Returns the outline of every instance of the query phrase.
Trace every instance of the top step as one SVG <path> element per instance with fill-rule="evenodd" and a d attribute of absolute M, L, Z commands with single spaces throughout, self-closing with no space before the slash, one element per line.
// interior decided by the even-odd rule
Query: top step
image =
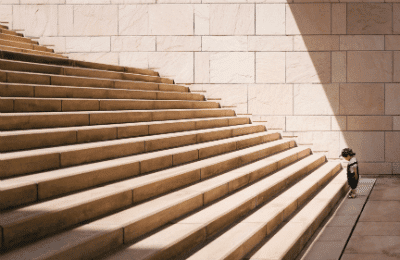
<path fill-rule="evenodd" d="M 3 29 L 7 29 L 8 31 L 9 27 L 1 24 L 0 24 L 0 28 Z"/>

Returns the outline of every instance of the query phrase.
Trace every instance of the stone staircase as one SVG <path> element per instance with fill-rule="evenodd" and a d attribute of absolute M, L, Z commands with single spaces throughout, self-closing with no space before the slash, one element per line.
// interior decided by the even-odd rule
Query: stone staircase
<path fill-rule="evenodd" d="M 266 130 L 264 125 L 251 123 L 248 117 L 238 117 L 233 110 L 221 108 L 217 102 L 207 101 L 202 94 L 190 92 L 188 87 L 175 84 L 173 80 L 161 77 L 155 71 L 72 60 L 57 54 L 20 34 L 9 30 L 6 26 L 0 26 L 0 131 L 0 259 L 9 259 L 232 259 L 294 259 L 322 221 L 347 191 L 346 175 L 339 162 L 327 162 L 325 156 L 313 154 L 309 148 L 298 146 L 294 140 L 281 137 L 279 132 Z"/>

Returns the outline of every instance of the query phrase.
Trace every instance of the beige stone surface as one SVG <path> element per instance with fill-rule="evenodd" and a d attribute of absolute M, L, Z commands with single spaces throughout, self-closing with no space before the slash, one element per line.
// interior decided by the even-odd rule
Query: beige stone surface
<path fill-rule="evenodd" d="M 400 39 L 400 35 L 385 35 L 385 50 L 400 50 L 400 45 L 399 43 Z"/>
<path fill-rule="evenodd" d="M 49 47 L 53 49 L 57 52 L 65 52 L 66 50 L 66 37 L 41 37 L 39 41 L 43 46 L 45 44 L 50 45 L 55 45 L 53 46 Z"/>
<path fill-rule="evenodd" d="M 139 68 L 145 68 L 145 69 L 149 68 L 149 57 L 147 52 L 121 52 L 118 54 L 119 58 L 119 65 L 123 66 L 127 66 Z"/>
<path fill-rule="evenodd" d="M 74 59 L 80 60 L 93 62 L 110 64 L 114 65 L 118 65 L 118 53 L 104 52 L 102 53 L 74 53 L 68 54 L 69 58 Z"/>
<path fill-rule="evenodd" d="M 359 84 L 340 84 L 340 115 L 384 115 L 384 84 L 376 83 L 361 83 Z"/>
<path fill-rule="evenodd" d="M 254 123 L 259 123 L 253 121 L 267 121 L 265 122 L 261 122 L 266 125 L 267 129 L 272 128 L 279 128 L 283 130 L 285 130 L 285 116 L 252 116 L 253 122 Z"/>
<path fill-rule="evenodd" d="M 359 170 L 361 175 L 367 174 L 365 175 L 371 174 L 375 174 L 373 175 L 380 174 L 392 174 L 392 167 L 391 163 L 359 163 Z M 373 198 L 371 197 L 368 199 L 372 200 Z"/>
<path fill-rule="evenodd" d="M 345 51 L 341 52 L 332 52 L 332 82 L 346 82 L 347 74 L 347 64 L 346 59 L 347 55 Z"/>
<path fill-rule="evenodd" d="M 117 35 L 118 31 L 118 6 L 110 5 L 74 5 L 74 35 L 79 36 L 96 36 L 113 35 Z"/>
<path fill-rule="evenodd" d="M 10 23 L 8 25 L 11 29 L 13 26 L 13 16 L 12 5 L 2 5 L 0 11 L 0 17 L 2 17 L 2 20 Z M 4 4 L 6 4 L 5 2 Z"/>
<path fill-rule="evenodd" d="M 196 52 L 195 55 L 195 83 L 209 83 L 210 81 L 210 53 Z"/>
<path fill-rule="evenodd" d="M 392 164 L 393 166 L 393 174 L 400 174 L 400 163 L 394 163 Z"/>
<path fill-rule="evenodd" d="M 317 35 L 313 36 L 303 35 L 301 36 L 294 36 L 294 51 L 330 51 L 339 50 L 339 36 L 333 35 Z"/>
<path fill-rule="evenodd" d="M 248 36 L 248 51 L 292 51 L 293 49 L 293 36 Z"/>
<path fill-rule="evenodd" d="M 286 84 L 264 84 L 260 85 L 249 85 L 248 90 L 248 112 L 257 115 L 288 115 L 292 114 L 293 106 L 292 107 L 293 101 L 293 89 L 292 85 Z M 280 96 L 285 96 L 285 99 L 281 99 Z"/>
<path fill-rule="evenodd" d="M 255 29 L 254 26 L 254 5 L 242 4 L 214 4 L 210 6 L 210 35 L 243 35 L 254 34 Z"/>
<path fill-rule="evenodd" d="M 285 67 L 286 52 L 260 52 L 256 54 L 256 83 L 285 83 L 286 65 Z"/>
<path fill-rule="evenodd" d="M 393 81 L 395 82 L 399 82 L 400 80 L 400 52 L 396 51 L 393 54 L 394 61 L 392 62 L 394 63 L 393 70 L 394 70 L 393 77 Z"/>
<path fill-rule="evenodd" d="M 118 15 L 119 19 L 118 22 L 118 31 L 119 35 L 149 35 L 149 10 L 148 5 L 120 5 L 118 11 Z"/>
<path fill-rule="evenodd" d="M 111 48 L 110 43 L 110 37 L 66 37 L 66 52 L 110 52 Z"/>
<path fill-rule="evenodd" d="M 254 53 L 248 52 L 222 52 L 218 53 L 212 52 L 210 55 L 210 83 L 254 83 L 254 61 L 255 57 Z"/>
<path fill-rule="evenodd" d="M 294 115 L 333 115 L 339 113 L 339 84 L 294 84 Z"/>
<path fill-rule="evenodd" d="M 27 33 L 28 31 L 30 36 L 57 36 L 57 5 L 37 5 L 39 6 L 31 5 L 14 5 L 13 8 L 13 27 L 19 29 L 25 29 Z"/>
<path fill-rule="evenodd" d="M 201 47 L 202 51 L 247 51 L 248 40 L 246 36 L 203 36 L 202 39 L 201 43 Z"/>
<path fill-rule="evenodd" d="M 58 17 L 58 25 L 57 23 L 58 29 L 58 34 L 56 35 L 63 36 L 73 36 L 74 34 L 74 21 L 73 6 L 69 5 L 59 5 L 58 7 L 57 5 Z"/>
<path fill-rule="evenodd" d="M 396 116 L 394 117 L 393 118 L 393 130 L 398 130 L 396 131 L 400 130 L 400 116 Z"/>
<path fill-rule="evenodd" d="M 344 3 L 333 3 L 332 6 L 332 34 L 346 34 L 346 4 Z"/>
<path fill-rule="evenodd" d="M 345 116 L 334 116 L 332 117 L 331 118 L 332 125 L 330 130 L 337 131 L 347 130 L 347 117 Z"/>
<path fill-rule="evenodd" d="M 308 4 L 289 4 L 286 9 L 286 34 L 330 34 L 331 30 L 331 10 L 330 5 L 324 4 L 312 4 L 306 3 Z"/>
<path fill-rule="evenodd" d="M 286 55 L 286 83 L 329 83 L 331 80 L 331 67 L 330 52 L 288 52 Z"/>
<path fill-rule="evenodd" d="M 385 135 L 385 161 L 388 162 L 399 162 L 400 154 L 400 132 L 386 132 Z"/>
<path fill-rule="evenodd" d="M 286 130 L 289 131 L 313 131 L 330 130 L 330 124 L 331 126 L 330 117 L 328 116 L 287 116 L 286 119 Z"/>
<path fill-rule="evenodd" d="M 309 131 L 305 132 L 294 132 L 294 136 L 298 136 L 298 143 L 311 143 L 312 145 L 311 147 L 314 152 L 316 151 L 319 152 L 326 151 L 327 158 L 337 158 L 340 153 L 339 146 L 339 141 L 340 135 L 338 132 L 318 131 Z"/>
<path fill-rule="evenodd" d="M 347 119 L 347 130 L 369 131 L 384 130 L 392 130 L 393 121 L 393 117 L 389 116 L 348 116 Z"/>
<path fill-rule="evenodd" d="M 204 85 L 203 89 L 207 91 L 207 98 L 221 98 L 222 100 L 218 102 L 224 106 L 236 106 L 236 113 L 247 113 L 247 98 L 248 86 L 245 84 L 233 84 L 235 85 L 227 84 L 220 84 L 222 85 L 215 84 L 210 85 Z"/>
<path fill-rule="evenodd" d="M 400 252 L 400 236 L 374 236 L 371 235 L 367 236 L 356 236 L 351 239 L 348 244 L 346 248 L 345 253 L 352 254 L 382 254 L 391 256 L 394 255 L 398 255 Z"/>
<path fill-rule="evenodd" d="M 285 11 L 286 7 L 285 4 L 268 4 L 262 5 L 256 5 L 256 35 L 285 35 Z"/>
<path fill-rule="evenodd" d="M 110 0 L 64 0 L 63 3 L 70 4 L 110 4 Z M 53 1 L 55 0 L 51 0 L 49 1 Z"/>
<path fill-rule="evenodd" d="M 194 20 L 195 24 L 195 35 L 208 35 L 210 31 L 210 5 L 206 4 L 202 4 L 200 5 L 194 5 L 194 10 L 195 16 Z"/>
<path fill-rule="evenodd" d="M 367 52 L 363 51 L 349 51 L 347 54 L 347 82 L 392 82 L 392 52 L 384 51 L 371 51 Z"/>
<path fill-rule="evenodd" d="M 194 20 L 193 15 L 193 5 L 175 4 L 171 5 L 165 4 L 159 4 L 157 5 L 149 5 L 149 35 L 193 35 L 193 24 Z"/>
<path fill-rule="evenodd" d="M 201 38 L 198 36 L 157 36 L 157 51 L 200 51 L 202 43 L 201 42 Z"/>
<path fill-rule="evenodd" d="M 387 43 L 386 41 L 385 43 L 385 37 L 387 36 L 379 35 L 341 35 L 340 38 L 340 50 L 384 50 Z"/>
<path fill-rule="evenodd" d="M 394 3 L 393 6 L 393 33 L 395 34 L 399 34 L 400 32 L 400 3 Z"/>
<path fill-rule="evenodd" d="M 392 5 L 385 3 L 347 3 L 347 34 L 392 34 Z"/>
<path fill-rule="evenodd" d="M 132 51 L 139 52 L 151 51 L 155 51 L 156 42 L 156 38 L 153 36 L 112 36 L 111 39 L 111 51 L 126 52 Z"/>
<path fill-rule="evenodd" d="M 359 162 L 383 162 L 385 157 L 384 156 L 384 132 L 352 131 L 345 131 L 340 133 L 340 149 L 344 148 L 349 147 L 356 153 L 356 157 Z"/>
<path fill-rule="evenodd" d="M 149 67 L 154 69 L 158 71 L 162 77 L 167 77 L 172 78 L 178 83 L 193 83 L 193 54 L 190 52 L 149 52 Z"/>

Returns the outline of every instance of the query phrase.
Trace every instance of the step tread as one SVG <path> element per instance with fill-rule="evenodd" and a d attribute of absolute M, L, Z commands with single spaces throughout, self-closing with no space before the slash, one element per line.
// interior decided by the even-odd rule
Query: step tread
<path fill-rule="evenodd" d="M 263 235 L 264 236 L 271 232 L 271 230 L 267 231 L 268 223 L 284 212 L 286 208 L 294 205 L 294 208 L 298 208 L 300 203 L 298 202 L 299 196 L 306 194 L 316 186 L 320 187 L 324 183 L 318 183 L 325 179 L 327 175 L 330 176 L 338 171 L 332 172 L 338 167 L 339 163 L 328 162 L 320 167 L 290 188 L 268 203 L 260 208 L 233 227 L 191 256 L 188 259 L 192 260 L 197 259 L 223 259 L 233 254 L 250 239 L 258 233 L 264 230 Z M 252 248 L 247 248 L 245 254 Z M 243 251 L 242 253 L 240 257 L 243 257 Z M 260 240 L 264 237 L 260 237 L 259 240 Z"/>
<path fill-rule="evenodd" d="M 33 50 L 37 50 L 42 51 L 49 52 L 53 53 L 55 51 L 46 47 L 34 44 L 27 43 L 23 42 L 18 42 L 10 40 L 0 39 L 0 45 L 7 46 L 16 47 Z"/>
<path fill-rule="evenodd" d="M 345 168 L 321 191 L 299 212 L 287 223 L 266 243 L 252 255 L 250 259 L 283 259 L 293 247 L 311 226 L 320 216 L 329 206 L 336 196 L 343 188 L 347 184 L 346 171 Z M 281 242 L 285 240 L 285 244 Z"/>
<path fill-rule="evenodd" d="M 4 51 L 15 52 L 30 54 L 40 56 L 45 56 L 56 57 L 60 57 L 58 58 L 64 57 L 63 55 L 50 52 L 37 50 L 33 49 L 27 49 L 10 46 L 2 45 L 0 45 L 0 50 Z"/>

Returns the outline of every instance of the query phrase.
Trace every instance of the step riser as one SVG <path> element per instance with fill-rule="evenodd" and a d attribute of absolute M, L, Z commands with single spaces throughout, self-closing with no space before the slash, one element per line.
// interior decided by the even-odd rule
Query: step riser
<path fill-rule="evenodd" d="M 46 52 L 54 53 L 54 50 L 46 48 L 46 47 L 34 44 L 30 44 L 21 42 L 17 42 L 5 40 L 1 40 L 0 38 L 0 45 L 13 47 L 18 48 L 34 50 Z"/>
<path fill-rule="evenodd" d="M 37 129 L 42 128 L 67 127 L 97 125 L 143 122 L 173 120 L 185 119 L 234 116 L 235 112 L 232 110 L 217 109 L 213 110 L 203 110 L 159 111 L 148 111 L 138 112 L 129 111 L 118 113 L 89 113 L 57 114 L 40 115 L 36 114 L 32 115 L 5 115 L 0 118 L 0 130 L 6 131 L 11 130 Z"/>
<path fill-rule="evenodd" d="M 101 200 L 92 201 L 83 205 L 49 214 L 39 216 L 28 221 L 16 223 L 15 225 L 3 225 L 3 248 L 9 248 L 25 242 L 32 241 L 56 231 L 81 222 L 107 213 L 134 203 L 138 202 L 134 197 L 142 192 L 138 187 L 136 193 L 136 189 L 119 192 L 113 196 L 126 198 L 124 200 L 120 199 L 123 203 L 116 205 L 112 202 L 117 199 L 107 197 Z M 127 226 L 124 230 L 125 238 L 128 234 L 131 240 L 162 225 L 169 221 L 185 214 L 185 212 L 189 212 L 204 205 L 203 195 L 198 195 L 191 200 L 185 201 L 161 212 L 157 215 L 154 215 L 140 221 Z M 157 190 L 157 194 L 152 194 L 149 196 L 155 196 L 171 190 L 177 188 L 175 183 L 175 187 L 171 187 Z M 190 178 L 192 182 L 200 180 L 200 173 L 202 169 L 199 168 L 196 179 Z M 112 208 L 99 207 L 103 202 L 107 205 L 112 204 Z M 184 182 L 179 185 L 181 187 L 189 184 Z M 219 173 L 232 168 L 221 169 Z M 85 214 L 78 214 L 84 209 Z M 146 198 L 142 195 L 141 200 Z M 193 171 L 187 172 L 191 175 Z M 43 225 L 47 226 L 44 229 Z"/>
<path fill-rule="evenodd" d="M 75 144 L 100 141 L 112 140 L 124 138 L 128 138 L 151 135 L 204 129 L 211 128 L 249 124 L 249 118 L 235 118 L 225 119 L 213 119 L 201 121 L 184 121 L 173 123 L 163 123 L 132 125 L 124 125 L 108 126 L 103 128 L 83 129 L 74 129 L 62 131 L 56 131 L 52 132 L 46 131 L 42 133 L 31 133 L 0 136 L 0 152 L 7 152 L 28 149 L 42 148 L 63 145 Z"/>
<path fill-rule="evenodd" d="M 23 34 L 15 32 L 16 31 L 12 31 L 4 28 L 1 28 L 0 31 L 0 33 L 11 35 L 22 37 L 23 37 Z"/>
<path fill-rule="evenodd" d="M 0 33 L 0 39 L 8 40 L 12 41 L 28 43 L 33 44 L 37 44 L 37 42 L 35 41 L 30 40 L 29 38 L 25 38 L 13 35 L 6 34 Z"/>
<path fill-rule="evenodd" d="M 137 100 L 133 101 L 125 100 L 111 100 L 69 99 L 64 99 L 60 100 L 54 99 L 20 99 L 4 98 L 0 100 L 0 113 L 36 112 L 62 112 L 85 111 L 103 111 L 126 110 L 144 110 L 167 109 L 196 109 L 215 108 L 219 108 L 220 104 L 213 102 L 202 101 L 197 102 L 193 101 L 188 102 L 186 101 L 152 101 L 142 100 L 144 101 Z"/>
<path fill-rule="evenodd" d="M 24 54 L 29 54 L 37 56 L 47 56 L 52 57 L 63 58 L 64 56 L 57 54 L 51 52 L 45 51 L 36 50 L 35 47 L 33 50 L 21 48 L 0 45 L 0 51 L 9 52 L 14 52 Z"/>

